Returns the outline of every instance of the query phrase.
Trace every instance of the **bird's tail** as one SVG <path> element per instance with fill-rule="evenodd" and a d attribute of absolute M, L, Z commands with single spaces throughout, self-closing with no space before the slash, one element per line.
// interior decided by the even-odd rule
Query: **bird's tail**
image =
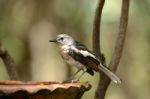
<path fill-rule="evenodd" d="M 115 74 L 112 72 L 107 68 L 101 64 L 97 67 L 101 70 L 101 71 L 105 73 L 114 83 L 121 83 L 121 79 Z"/>

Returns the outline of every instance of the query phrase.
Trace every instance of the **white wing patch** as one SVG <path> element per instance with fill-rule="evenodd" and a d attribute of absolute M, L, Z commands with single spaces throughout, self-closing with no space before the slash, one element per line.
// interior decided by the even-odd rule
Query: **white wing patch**
<path fill-rule="evenodd" d="M 95 56 L 89 52 L 88 51 L 80 50 L 80 52 L 84 57 L 91 56 L 91 57 L 95 58 Z"/>
<path fill-rule="evenodd" d="M 91 53 L 85 50 L 79 50 L 73 46 L 71 48 L 78 53 L 80 53 L 85 57 L 89 56 L 95 58 L 96 58 L 95 55 L 94 55 Z"/>

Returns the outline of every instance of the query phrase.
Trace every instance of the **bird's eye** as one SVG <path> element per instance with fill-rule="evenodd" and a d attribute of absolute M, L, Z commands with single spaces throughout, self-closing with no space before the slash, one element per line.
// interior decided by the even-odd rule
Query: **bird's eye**
<path fill-rule="evenodd" d="M 61 37 L 60 40 L 63 41 L 65 39 Z"/>

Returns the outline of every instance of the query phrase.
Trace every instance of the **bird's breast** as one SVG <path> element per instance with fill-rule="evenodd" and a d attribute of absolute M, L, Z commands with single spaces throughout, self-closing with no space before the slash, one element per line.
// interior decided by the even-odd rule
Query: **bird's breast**
<path fill-rule="evenodd" d="M 66 58 L 70 56 L 68 54 L 69 52 L 69 47 L 67 46 L 61 46 L 60 49 L 60 54 L 64 57 L 62 58 Z"/>
<path fill-rule="evenodd" d="M 66 60 L 68 64 L 73 65 L 74 65 L 78 68 L 82 69 L 83 67 L 84 66 L 72 58 L 69 54 L 70 47 L 68 46 L 62 46 L 60 49 L 60 53 L 64 60 L 65 59 Z"/>

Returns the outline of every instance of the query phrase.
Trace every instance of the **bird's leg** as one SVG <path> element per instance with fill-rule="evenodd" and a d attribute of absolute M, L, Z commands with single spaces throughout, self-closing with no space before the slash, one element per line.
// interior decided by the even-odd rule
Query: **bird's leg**
<path fill-rule="evenodd" d="M 70 82 L 71 80 L 72 83 L 77 81 L 79 80 L 73 80 L 73 79 L 81 70 L 82 69 L 78 69 L 73 76 L 69 77 L 70 78 L 65 81 L 62 82 Z"/>
<path fill-rule="evenodd" d="M 78 69 L 70 79 L 72 80 L 80 71 L 80 69 Z"/>
<path fill-rule="evenodd" d="M 82 74 L 78 77 L 77 81 L 79 81 L 81 77 L 85 74 L 86 70 L 83 70 Z"/>

